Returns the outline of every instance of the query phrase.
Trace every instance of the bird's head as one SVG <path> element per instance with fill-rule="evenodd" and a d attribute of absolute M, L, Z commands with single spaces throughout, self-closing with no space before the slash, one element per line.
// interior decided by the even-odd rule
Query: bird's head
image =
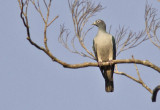
<path fill-rule="evenodd" d="M 99 19 L 95 21 L 92 25 L 94 25 L 101 29 L 106 30 L 106 25 L 104 21 Z"/>

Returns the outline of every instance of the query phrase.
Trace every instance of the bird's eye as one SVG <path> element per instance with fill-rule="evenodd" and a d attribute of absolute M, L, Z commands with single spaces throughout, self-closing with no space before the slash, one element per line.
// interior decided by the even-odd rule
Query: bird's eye
<path fill-rule="evenodd" d="M 97 19 L 97 23 L 100 23 L 102 21 L 98 20 Z"/>

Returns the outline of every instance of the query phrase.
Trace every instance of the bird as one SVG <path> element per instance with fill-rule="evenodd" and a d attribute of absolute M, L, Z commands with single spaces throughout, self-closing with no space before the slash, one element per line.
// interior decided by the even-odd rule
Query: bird
<path fill-rule="evenodd" d="M 103 77 L 104 77 L 105 83 L 105 91 L 108 92 L 113 92 L 114 90 L 114 85 L 113 78 L 114 68 L 115 64 L 111 65 L 112 60 L 115 60 L 116 58 L 116 45 L 114 37 L 110 34 L 106 32 L 106 25 L 104 21 L 100 19 L 96 20 L 92 25 L 99 27 L 98 28 L 98 32 L 96 36 L 94 37 L 93 42 L 93 50 L 101 72 Z M 104 66 L 103 67 L 102 62 L 108 62 L 111 64 L 108 66 Z"/>

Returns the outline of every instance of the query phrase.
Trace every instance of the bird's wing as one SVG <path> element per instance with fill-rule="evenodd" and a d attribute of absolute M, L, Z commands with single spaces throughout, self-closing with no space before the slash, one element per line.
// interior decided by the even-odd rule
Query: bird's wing
<path fill-rule="evenodd" d="M 97 62 L 98 61 L 97 58 L 97 53 L 95 45 L 95 41 L 93 39 L 93 44 L 92 48 L 94 52 Z"/>
<path fill-rule="evenodd" d="M 117 59 L 116 58 L 116 45 L 114 37 L 112 35 L 112 39 L 113 49 L 113 60 Z M 114 72 L 114 69 L 115 65 L 112 65 L 112 72 Z"/>
<path fill-rule="evenodd" d="M 116 45 L 114 37 L 112 35 L 112 39 L 113 49 L 113 59 L 116 59 Z"/>

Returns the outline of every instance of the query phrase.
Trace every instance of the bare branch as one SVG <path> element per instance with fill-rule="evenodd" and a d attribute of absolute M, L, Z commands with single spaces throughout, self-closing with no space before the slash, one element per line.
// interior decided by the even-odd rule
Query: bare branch
<path fill-rule="evenodd" d="M 87 49 L 84 43 L 84 40 L 87 35 L 87 34 L 92 28 L 92 27 L 90 28 L 86 31 L 84 31 L 84 28 L 89 19 L 93 16 L 98 12 L 102 10 L 103 9 L 101 5 L 101 4 L 96 5 L 90 1 L 88 0 L 77 0 L 71 1 L 73 0 L 68 0 L 68 2 L 71 14 L 72 14 L 72 20 L 73 20 L 75 36 L 72 37 L 72 39 L 71 43 L 73 48 L 73 52 L 78 54 L 84 57 L 88 57 L 92 59 L 96 59 L 95 58 L 94 54 Z M 87 53 L 81 52 L 75 48 L 74 44 L 75 40 L 75 39 L 79 39 L 78 40 L 81 46 L 85 51 Z M 64 37 L 60 36 L 58 36 L 62 38 Z M 67 48 L 68 50 L 68 47 L 64 47 Z M 62 35 L 64 34 L 59 34 Z M 61 31 L 63 31 L 62 29 Z M 67 35 L 66 37 L 68 37 Z"/>
<path fill-rule="evenodd" d="M 136 69 L 139 80 L 139 83 L 145 88 L 152 94 L 153 92 L 143 81 L 141 78 L 138 68 L 136 64 L 137 63 L 134 64 Z M 132 59 L 134 59 L 134 56 L 132 56 Z"/>
<path fill-rule="evenodd" d="M 56 16 L 47 26 L 48 27 L 60 16 Z"/>
<path fill-rule="evenodd" d="M 160 28 L 160 18 L 157 18 L 157 11 L 154 7 L 153 9 L 151 4 L 150 6 L 147 2 L 146 4 L 145 13 L 145 28 L 149 39 L 152 43 L 154 45 L 158 48 L 160 49 L 160 38 L 158 38 L 157 34 L 157 30 L 159 30 Z"/>
<path fill-rule="evenodd" d="M 50 23 L 48 23 L 50 11 L 52 0 L 49 0 L 48 4 L 47 5 L 46 0 L 43 0 L 43 2 L 47 10 L 47 14 L 45 19 L 44 16 L 41 10 L 41 6 L 40 5 L 39 0 L 37 0 L 37 3 L 35 3 L 35 0 L 30 0 L 31 2 L 34 6 L 37 11 L 41 16 L 42 20 L 43 20 L 45 25 L 44 28 L 44 44 L 47 51 L 49 51 L 49 49 L 47 43 L 47 29 L 58 17 L 57 15 L 55 18 L 54 17 Z"/>
<path fill-rule="evenodd" d="M 119 72 L 117 68 L 116 71 L 113 72 L 119 75 L 123 75 L 129 78 L 130 79 L 131 79 L 136 82 L 140 84 L 147 90 L 152 94 L 153 92 L 143 81 L 140 76 L 140 74 L 137 66 L 135 62 L 134 64 L 137 72 L 138 78 L 138 79 L 135 78 L 123 72 Z M 133 55 L 132 58 L 134 60 L 135 60 Z"/>
<path fill-rule="evenodd" d="M 129 78 L 130 79 L 131 79 L 136 82 L 139 83 L 140 83 L 140 81 L 133 77 L 123 72 L 115 71 L 114 73 L 118 74 L 119 75 L 123 75 Z"/>
<path fill-rule="evenodd" d="M 43 0 L 43 1 L 45 5 L 46 9 L 48 9 L 48 8 L 47 4 L 45 0 Z"/>
<path fill-rule="evenodd" d="M 130 79 L 131 79 L 136 82 L 140 84 L 147 90 L 152 94 L 153 91 L 143 82 L 139 80 L 138 80 L 135 78 L 123 72 L 116 72 L 118 71 L 114 72 L 119 75 L 123 75 L 129 78 Z"/>
<path fill-rule="evenodd" d="M 146 35 L 144 30 L 141 31 L 137 33 L 132 31 L 128 31 L 128 28 L 126 28 L 123 26 L 124 27 L 119 26 L 118 30 L 116 32 L 115 36 L 116 42 L 117 56 L 122 52 L 135 47 L 139 45 L 143 42 L 149 39 L 148 38 Z"/>
<path fill-rule="evenodd" d="M 152 102 L 156 102 L 156 100 L 157 94 L 160 89 L 160 85 L 159 85 L 153 90 L 152 101 Z"/>
<path fill-rule="evenodd" d="M 136 64 L 134 64 L 136 69 L 139 80 L 142 81 L 138 68 Z M 132 54 L 132 59 L 134 59 L 134 56 Z"/>
<path fill-rule="evenodd" d="M 27 0 L 24 5 L 23 0 L 18 0 L 21 11 L 20 16 L 27 31 L 27 40 L 29 40 L 29 42 L 37 48 L 41 50 L 45 50 L 43 49 L 45 48 L 41 47 L 31 40 L 30 33 L 30 28 L 29 27 L 27 14 L 28 6 L 29 1 Z M 25 7 L 25 11 L 24 9 Z"/>
<path fill-rule="evenodd" d="M 41 11 L 40 7 L 39 0 L 37 0 L 37 4 L 36 6 L 35 0 L 30 0 L 34 6 L 35 8 L 39 13 L 44 23 L 45 23 L 45 19 Z M 38 6 L 37 7 L 37 5 L 38 5 Z"/>
<path fill-rule="evenodd" d="M 46 50 L 49 52 L 49 49 L 47 43 L 47 34 L 46 36 L 47 32 L 48 22 L 50 11 L 51 4 L 52 0 L 49 0 L 49 3 L 47 7 L 47 16 L 45 20 L 44 34 L 44 42 Z"/>
<path fill-rule="evenodd" d="M 145 29 L 138 32 L 128 31 L 128 28 L 124 28 L 124 25 L 123 27 L 119 26 L 118 30 L 116 32 L 115 36 L 116 40 L 117 56 L 122 52 L 132 48 L 136 47 L 145 41 L 149 39 L 154 45 L 160 49 L 160 39 L 157 35 L 157 33 L 160 28 L 160 18 L 157 18 L 157 10 L 147 3 L 145 9 Z"/>

